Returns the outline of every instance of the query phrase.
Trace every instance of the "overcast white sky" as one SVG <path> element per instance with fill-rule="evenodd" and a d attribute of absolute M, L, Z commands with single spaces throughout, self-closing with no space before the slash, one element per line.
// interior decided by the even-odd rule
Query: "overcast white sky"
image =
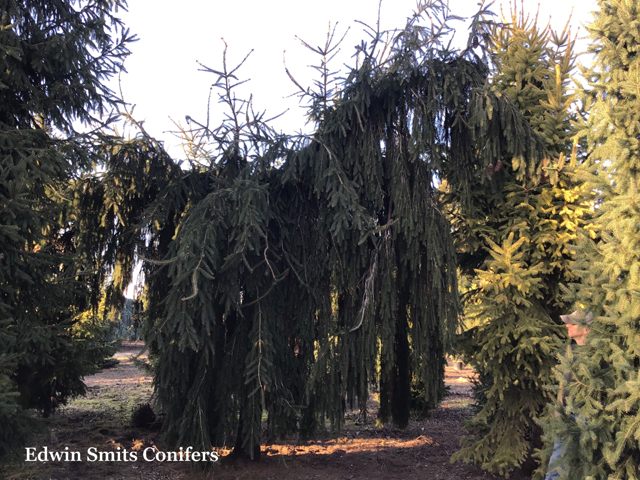
<path fill-rule="evenodd" d="M 126 61 L 127 73 L 122 75 L 122 85 L 125 101 L 136 105 L 135 117 L 145 122 L 146 131 L 165 143 L 173 157 L 184 158 L 177 139 L 169 132 L 176 129 L 171 120 L 185 124 L 185 115 L 202 120 L 206 118 L 207 97 L 214 75 L 198 71 L 198 61 L 217 70 L 221 67 L 224 38 L 228 45 L 229 64 L 235 65 L 253 48 L 253 53 L 239 74 L 239 78 L 251 78 L 244 91 L 253 94 L 255 107 L 272 115 L 290 109 L 274 126 L 290 134 L 304 127 L 304 110 L 299 107 L 297 98 L 286 98 L 296 90 L 284 71 L 283 58 L 284 50 L 288 68 L 305 87 L 315 78 L 307 66 L 317 60 L 297 39 L 296 35 L 314 46 L 324 44 L 329 23 L 338 22 L 338 32 L 343 33 L 351 26 L 349 33 L 342 45 L 342 56 L 335 66 L 349 61 L 355 45 L 365 38 L 361 25 L 354 23 L 356 19 L 375 26 L 379 0 L 326 0 L 322 1 L 288 0 L 247 0 L 235 2 L 224 0 L 129 0 L 129 11 L 120 13 L 130 30 L 141 39 L 131 47 L 132 54 Z M 540 4 L 539 25 L 550 19 L 554 29 L 562 29 L 571 13 L 574 2 L 565 0 L 523 0 L 524 10 L 533 14 Z M 414 0 L 383 0 L 381 10 L 381 29 L 402 28 L 417 4 Z M 597 6 L 596 0 L 576 0 L 572 23 L 574 32 L 580 24 L 589 23 Z M 478 8 L 478 0 L 450 0 L 452 14 L 470 17 Z M 212 99 L 212 124 L 216 125 L 222 108 Z M 468 37 L 465 25 L 460 24 L 458 36 L 461 45 Z M 491 9 L 499 14 L 501 5 L 498 1 Z M 579 35 L 583 37 L 587 34 L 583 27 Z M 505 13 L 510 9 L 505 1 Z"/>

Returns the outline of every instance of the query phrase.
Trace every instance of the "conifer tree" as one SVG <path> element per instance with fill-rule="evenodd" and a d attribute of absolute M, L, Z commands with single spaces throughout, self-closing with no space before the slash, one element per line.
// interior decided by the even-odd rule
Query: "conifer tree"
<path fill-rule="evenodd" d="M 95 367 L 89 351 L 100 346 L 77 340 L 71 332 L 74 317 L 88 306 L 89 276 L 92 272 L 82 272 L 85 264 L 77 259 L 75 233 L 66 192 L 78 171 L 89 166 L 93 136 L 76 133 L 73 122 L 94 122 L 94 115 L 106 113 L 115 100 L 103 83 L 117 71 L 131 39 L 113 13 L 123 3 L 110 0 L 73 1 L 17 0 L 0 0 L 0 323 L 4 332 L 0 337 L 0 381 L 10 394 L 0 396 L 0 445 L 3 453 L 8 442 L 18 441 L 22 415 L 16 409 L 15 401 L 23 408 L 37 408 L 47 415 L 60 403 L 84 391 L 83 376 Z"/>
<path fill-rule="evenodd" d="M 16 367 L 15 355 L 9 355 L 8 352 L 15 340 L 10 333 L 8 321 L 4 320 L 0 325 L 0 366 L 0 424 L 3 430 L 0 436 L 0 460 L 15 456 L 28 441 L 38 426 L 34 421 L 30 413 L 22 408 L 18 402 L 18 394 L 16 386 L 10 377 Z M 2 469 L 0 465 L 0 474 Z"/>
<path fill-rule="evenodd" d="M 233 95 L 239 68 L 203 69 L 216 76 L 221 102 L 227 109 L 227 119 L 217 127 L 190 118 L 189 167 L 183 171 L 148 136 L 115 145 L 104 153 L 107 175 L 95 183 L 96 203 L 142 219 L 134 226 L 113 232 L 111 243 L 120 247 L 110 261 L 129 263 L 135 252 L 145 259 L 148 295 L 145 334 L 155 366 L 154 386 L 165 417 L 163 427 L 169 443 L 203 448 L 235 442 L 235 453 L 259 457 L 261 419 L 266 412 L 270 437 L 297 431 L 304 436 L 324 427 L 327 420 L 338 430 L 344 418 L 345 398 L 365 409 L 370 383 L 380 384 L 383 414 L 402 426 L 408 422 L 412 376 L 421 378 L 428 404 L 435 406 L 444 394 L 444 352 L 458 325 L 456 261 L 450 223 L 444 218 L 435 185 L 436 176 L 460 191 L 505 154 L 520 160 L 513 170 L 519 179 L 541 170 L 542 145 L 512 103 L 487 84 L 488 67 L 482 57 L 473 53 L 473 43 L 462 53 L 446 49 L 442 41 L 450 31 L 447 6 L 440 0 L 421 3 L 419 12 L 385 44 L 384 33 L 369 27 L 371 39 L 358 47 L 358 63 L 340 83 L 322 77 L 316 90 L 300 89 L 310 100 L 310 118 L 317 126 L 312 136 L 292 137 L 276 134 L 250 104 Z M 325 62 L 335 49 L 330 41 L 317 51 Z M 484 35 L 479 15 L 474 23 L 477 35 Z M 428 27 L 420 23 L 428 12 L 433 20 Z M 128 193 L 107 198 L 108 191 Z"/>
<path fill-rule="evenodd" d="M 541 437 L 535 421 L 551 398 L 546 388 L 550 384 L 557 351 L 566 335 L 560 325 L 559 314 L 567 310 L 560 291 L 560 284 L 574 279 L 570 269 L 573 258 L 571 244 L 583 214 L 579 188 L 569 175 L 576 158 L 567 159 L 572 153 L 572 133 L 575 116 L 572 96 L 569 91 L 569 76 L 574 68 L 575 56 L 569 30 L 555 33 L 549 27 L 539 28 L 536 16 L 532 19 L 513 6 L 510 18 L 493 28 L 490 35 L 489 50 L 493 61 L 492 84 L 496 90 L 508 96 L 544 143 L 542 169 L 524 178 L 518 178 L 512 168 L 519 163 L 506 156 L 487 169 L 488 188 L 477 181 L 473 187 L 471 208 L 465 209 L 449 194 L 462 275 L 472 287 L 465 294 L 465 316 L 471 327 L 461 337 L 461 352 L 479 374 L 481 382 L 475 386 L 478 414 L 466 425 L 472 436 L 463 439 L 461 450 L 454 455 L 453 460 L 473 461 L 492 473 L 506 474 L 511 469 L 524 464 Z M 519 250 L 517 263 L 512 257 L 517 246 Z"/>
<path fill-rule="evenodd" d="M 586 344 L 564 355 L 557 375 L 569 396 L 563 407 L 545 417 L 546 450 L 542 456 L 542 466 L 546 467 L 554 440 L 564 442 L 563 456 L 557 466 L 562 478 L 581 479 L 638 479 L 640 466 L 638 373 L 640 364 L 638 347 L 640 310 L 637 286 L 640 272 L 638 189 L 640 180 L 638 139 L 640 132 L 640 98 L 638 94 L 640 33 L 638 22 L 640 3 L 635 1 L 602 0 L 588 29 L 593 42 L 588 50 L 596 56 L 592 68 L 583 72 L 588 84 L 585 94 L 585 104 L 589 112 L 588 122 L 583 133 L 588 142 L 588 158 L 577 172 L 585 182 L 593 207 L 593 228 L 582 230 L 577 242 L 574 270 L 579 281 L 571 285 L 569 300 L 576 302 L 581 312 L 593 311 L 594 318 Z M 568 382 L 565 373 L 573 379 Z"/>

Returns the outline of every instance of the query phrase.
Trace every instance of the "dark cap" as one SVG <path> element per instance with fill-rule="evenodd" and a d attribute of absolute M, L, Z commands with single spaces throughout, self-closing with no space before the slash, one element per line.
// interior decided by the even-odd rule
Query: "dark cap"
<path fill-rule="evenodd" d="M 584 323 L 588 325 L 592 324 L 593 318 L 593 312 L 589 311 L 583 317 L 580 311 L 577 310 L 567 315 L 560 315 L 561 320 L 566 324 L 570 324 L 577 325 Z"/>

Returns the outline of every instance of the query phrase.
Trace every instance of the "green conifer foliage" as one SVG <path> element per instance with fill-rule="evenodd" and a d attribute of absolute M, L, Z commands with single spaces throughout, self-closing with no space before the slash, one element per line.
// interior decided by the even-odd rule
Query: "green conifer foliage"
<path fill-rule="evenodd" d="M 38 408 L 48 415 L 57 405 L 84 391 L 82 377 L 94 367 L 87 354 L 92 342 L 79 342 L 71 333 L 73 318 L 88 306 L 86 275 L 78 277 L 83 265 L 76 261 L 73 223 L 68 215 L 69 199 L 65 193 L 78 170 L 88 165 L 87 137 L 75 133 L 73 121 L 91 122 L 94 114 L 104 113 L 114 99 L 102 83 L 116 71 L 121 58 L 128 53 L 126 45 L 130 39 L 112 12 L 122 3 L 109 0 L 75 1 L 0 0 L 0 322 L 5 333 L 0 337 L 0 371 L 2 386 L 18 392 L 17 402 L 24 408 Z M 3 423 L 0 429 L 2 452 L 7 441 L 20 440 L 14 435 L 22 414 L 5 414 L 15 408 L 15 397 L 10 394 L 0 399 Z"/>
<path fill-rule="evenodd" d="M 221 103 L 227 107 L 227 118 L 218 128 L 190 117 L 189 166 L 182 171 L 149 139 L 142 138 L 105 154 L 107 172 L 120 167 L 119 174 L 105 177 L 96 188 L 107 192 L 116 179 L 133 195 L 103 200 L 105 212 L 116 208 L 142 218 L 133 228 L 112 233 L 124 257 L 136 251 L 144 257 L 147 282 L 146 338 L 155 364 L 154 386 L 165 415 L 164 430 L 170 443 L 204 448 L 235 442 L 235 453 L 258 457 L 263 415 L 267 414 L 270 437 L 297 431 L 304 437 L 330 424 L 338 430 L 344 418 L 345 399 L 365 409 L 371 383 L 381 384 L 382 415 L 403 426 L 409 419 L 411 377 L 420 377 L 428 404 L 435 407 L 444 393 L 444 352 L 458 326 L 457 265 L 450 224 L 443 215 L 435 184 L 436 176 L 460 191 L 504 153 L 520 160 L 515 173 L 521 179 L 541 169 L 541 143 L 510 101 L 487 85 L 488 66 L 470 47 L 461 54 L 445 48 L 440 41 L 449 30 L 446 5 L 437 1 L 421 3 L 420 12 L 385 44 L 382 33 L 370 28 L 371 43 L 364 42 L 358 49 L 359 63 L 341 83 L 321 78 L 317 91 L 301 89 L 310 99 L 310 118 L 317 126 L 312 136 L 288 137 L 276 134 L 250 104 L 233 95 L 239 68 L 203 69 L 216 76 Z M 335 48 L 329 43 L 316 51 L 326 59 Z M 159 178 L 157 191 L 144 190 Z M 427 11 L 434 22 L 422 25 Z"/>
<path fill-rule="evenodd" d="M 589 85 L 585 94 L 585 103 L 590 111 L 585 135 L 589 146 L 589 157 L 577 172 L 585 181 L 594 206 L 594 229 L 582 231 L 578 241 L 574 271 L 580 281 L 572 285 L 570 299 L 576 301 L 583 311 L 592 310 L 595 316 L 586 345 L 568 352 L 558 369 L 558 376 L 569 397 L 560 413 L 551 412 L 545 420 L 547 449 L 542 459 L 545 468 L 554 440 L 563 439 L 565 454 L 558 465 L 565 479 L 639 478 L 640 463 L 638 382 L 639 354 L 638 348 L 640 309 L 638 290 L 640 263 L 638 245 L 640 218 L 638 199 L 640 152 L 637 145 L 640 132 L 640 97 L 638 93 L 640 66 L 638 51 L 640 47 L 639 1 L 599 1 L 599 10 L 588 29 L 593 40 L 590 51 L 596 55 L 593 68 L 584 72 Z M 570 373 L 574 380 L 568 383 L 564 375 Z"/>
<path fill-rule="evenodd" d="M 585 211 L 579 189 L 570 175 L 576 160 L 571 138 L 575 116 L 572 96 L 569 92 L 569 76 L 574 67 L 575 57 L 569 31 L 559 33 L 537 26 L 537 18 L 531 19 L 512 7 L 511 18 L 491 30 L 489 50 L 493 60 L 492 85 L 498 91 L 508 96 L 544 143 L 545 158 L 541 169 L 524 178 L 518 178 L 512 169 L 520 163 L 504 156 L 487 170 L 490 186 L 475 182 L 470 208 L 464 208 L 453 194 L 444 197 L 450 202 L 462 276 L 471 287 L 464 297 L 466 318 L 471 327 L 461 337 L 461 352 L 484 379 L 476 388 L 479 412 L 466 426 L 473 435 L 463 439 L 461 450 L 454 455 L 453 460 L 473 461 L 492 473 L 507 474 L 510 469 L 525 464 L 540 436 L 535 421 L 551 398 L 547 390 L 556 360 L 555 353 L 565 335 L 558 316 L 567 308 L 561 296 L 560 283 L 574 280 L 570 267 L 573 259 L 572 242 Z M 518 245 L 518 263 L 511 258 Z"/>
<path fill-rule="evenodd" d="M 8 457 L 13 457 L 22 452 L 22 446 L 26 444 L 38 427 L 29 412 L 23 409 L 18 402 L 18 394 L 16 386 L 10 377 L 16 366 L 16 356 L 7 353 L 13 346 L 15 339 L 9 329 L 9 324 L 6 319 L 0 325 L 0 424 L 3 430 L 0 436 L 0 459 L 4 460 Z M 0 466 L 0 474 L 2 470 Z"/>

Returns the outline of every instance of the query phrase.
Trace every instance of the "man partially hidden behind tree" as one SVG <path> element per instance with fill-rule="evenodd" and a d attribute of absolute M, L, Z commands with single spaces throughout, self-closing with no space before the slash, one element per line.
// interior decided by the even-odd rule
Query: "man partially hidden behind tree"
<path fill-rule="evenodd" d="M 572 339 L 571 350 L 586 344 L 588 335 L 590 331 L 590 326 L 593 320 L 593 313 L 589 311 L 585 313 L 577 310 L 569 314 L 560 316 L 561 320 L 566 324 L 568 336 Z M 545 480 L 556 480 L 560 478 L 560 473 L 557 471 L 556 466 L 563 453 L 564 446 L 564 442 L 556 438 L 554 445 L 553 452 L 550 459 Z M 560 404 L 564 405 L 567 392 L 563 388 L 560 384 L 558 395 L 558 400 Z M 570 373 L 565 373 L 566 382 L 572 382 L 573 379 Z M 578 421 L 578 416 L 573 417 Z"/>

